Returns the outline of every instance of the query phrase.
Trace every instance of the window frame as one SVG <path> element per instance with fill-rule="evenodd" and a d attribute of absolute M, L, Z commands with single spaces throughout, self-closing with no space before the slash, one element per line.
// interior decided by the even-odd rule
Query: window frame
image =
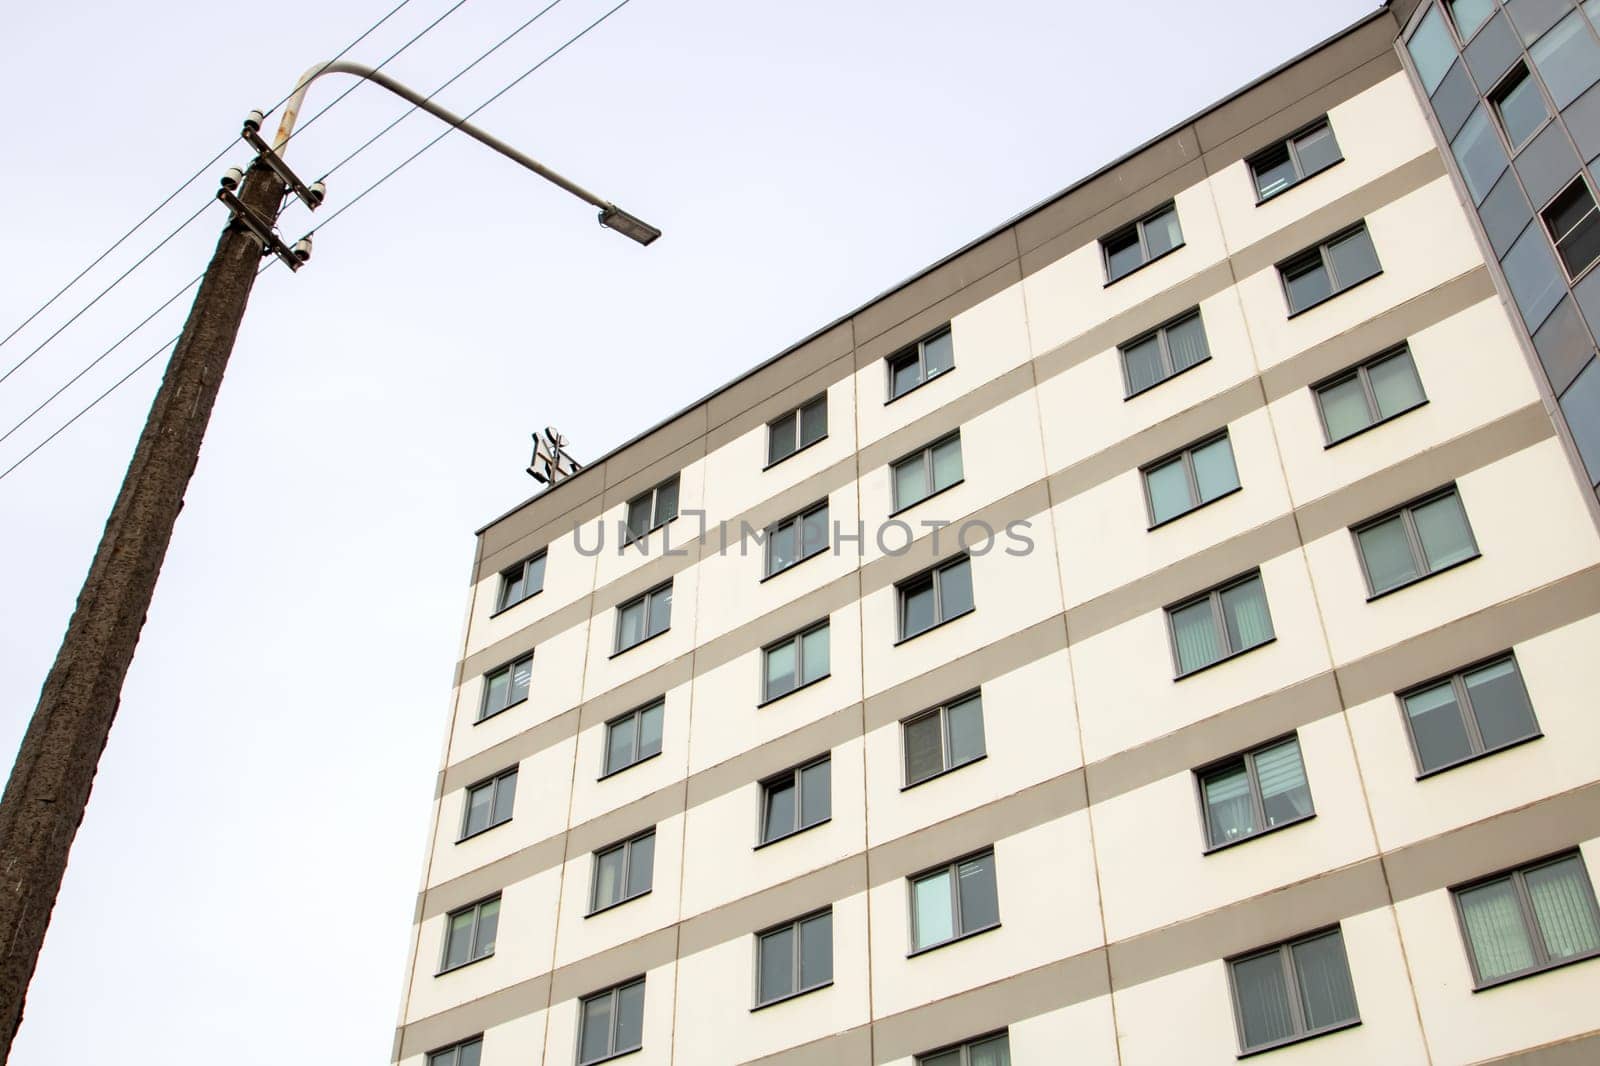
<path fill-rule="evenodd" d="M 754 934 L 753 1004 L 749 1010 L 753 1012 L 833 986 L 833 941 L 831 925 L 833 906 L 829 904 L 792 919 L 758 930 Z M 761 987 L 763 941 L 765 937 L 786 930 L 792 931 L 794 941 L 790 991 L 763 1000 Z M 830 920 L 830 951 L 828 979 L 802 988 L 802 925 L 825 916 Z"/>
<path fill-rule="evenodd" d="M 1508 649 L 1396 691 L 1395 698 L 1417 771 L 1415 779 L 1419 781 L 1542 738 L 1544 734 L 1514 649 Z M 1492 748 L 1485 746 L 1477 716 L 1464 680 L 1466 675 L 1506 661 L 1511 662 L 1534 724 L 1534 732 Z M 1469 754 L 1429 769 L 1425 766 L 1406 705 L 1407 699 L 1446 683 L 1450 683 L 1470 749 Z"/>
<path fill-rule="evenodd" d="M 965 468 L 964 453 L 961 448 L 961 431 L 959 427 L 888 463 L 891 494 L 891 508 L 888 517 L 894 517 L 926 501 L 960 486 L 965 480 Z M 958 456 L 962 458 L 962 475 L 950 484 L 938 489 L 933 488 L 934 470 L 933 450 L 953 440 L 956 442 Z M 920 462 L 923 474 L 923 482 L 928 490 L 925 494 L 911 501 L 903 502 L 898 497 L 898 469 L 913 461 Z"/>
<path fill-rule="evenodd" d="M 1585 897 L 1592 918 L 1600 928 L 1600 903 L 1596 897 L 1593 881 L 1581 849 L 1575 847 L 1519 864 L 1452 886 L 1449 891 L 1455 916 L 1473 983 L 1473 992 L 1477 993 L 1508 983 L 1600 957 L 1600 948 L 1557 960 L 1550 959 L 1543 941 L 1543 935 L 1525 883 L 1525 875 L 1577 856 L 1588 890 Z M 1460 899 L 1462 893 L 1504 879 L 1510 879 L 1525 933 L 1535 958 L 1533 966 L 1485 981 L 1481 976 L 1475 948 L 1470 937 Z"/>
<path fill-rule="evenodd" d="M 1256 195 L 1256 206 L 1260 206 L 1284 194 L 1344 161 L 1343 153 L 1328 115 L 1324 114 L 1318 118 L 1302 126 L 1271 144 L 1258 150 L 1245 160 Z M 1300 158 L 1296 142 L 1323 127 L 1327 128 L 1337 154 L 1335 158 L 1316 170 L 1307 173 Z M 1286 150 L 1295 176 L 1288 184 L 1270 193 L 1262 195 L 1257 166 L 1267 155 L 1281 149 Z"/>
<path fill-rule="evenodd" d="M 1354 524 L 1349 527 L 1359 566 L 1367 588 L 1366 602 L 1371 602 L 1473 561 L 1481 557 L 1481 551 L 1456 483 L 1451 482 Z M 1456 497 L 1464 522 L 1467 538 L 1472 547 L 1472 554 L 1445 564 L 1437 569 L 1431 569 L 1415 523 L 1414 510 L 1452 495 Z M 1359 535 L 1400 516 L 1412 559 L 1418 571 L 1415 577 L 1376 591 Z"/>
<path fill-rule="evenodd" d="M 601 772 L 596 780 L 603 780 L 621 773 L 662 754 L 665 731 L 665 696 L 662 695 L 611 718 L 604 723 L 604 740 L 602 746 L 602 761 Z M 615 769 L 610 769 L 611 756 L 612 727 L 628 718 L 633 718 L 633 741 L 635 756 L 631 761 Z M 661 708 L 663 727 L 663 746 L 648 755 L 638 756 L 639 742 L 644 714 L 657 707 Z"/>
<path fill-rule="evenodd" d="M 992 844 L 950 860 L 919 870 L 906 877 L 908 900 L 908 941 L 912 948 L 905 956 L 909 959 L 999 928 L 1003 925 L 999 912 L 998 864 Z M 972 929 L 965 929 L 961 919 L 961 908 L 959 870 L 961 865 L 984 857 L 989 856 L 994 874 L 994 893 L 996 904 L 996 918 L 993 923 Z M 952 936 L 917 948 L 918 910 L 916 896 L 917 882 L 945 873 L 951 878 Z"/>
<path fill-rule="evenodd" d="M 1350 969 L 1347 947 L 1343 938 L 1341 922 L 1228 957 L 1225 961 L 1240 1058 L 1258 1054 L 1361 1025 L 1362 1021 L 1353 973 Z M 1293 960 L 1293 947 L 1325 937 L 1330 933 L 1337 933 L 1351 985 L 1351 996 L 1355 1009 L 1355 1017 L 1313 1029 L 1306 1028 L 1298 972 Z M 1246 1046 L 1243 1012 L 1236 975 L 1236 964 L 1273 954 L 1278 954 L 1284 980 L 1291 1024 L 1296 1031 L 1288 1037 L 1255 1046 Z"/>
<path fill-rule="evenodd" d="M 1562 276 L 1570 287 L 1576 287 L 1600 266 L 1600 255 L 1591 260 L 1574 274 L 1571 269 L 1562 250 L 1561 239 L 1557 237 L 1547 214 L 1569 192 L 1580 185 L 1587 191 L 1592 207 L 1580 218 L 1578 223 L 1566 231 L 1563 237 L 1571 237 L 1586 220 L 1594 219 L 1591 225 L 1600 226 L 1600 197 L 1596 197 L 1594 188 L 1589 185 L 1581 169 L 1578 174 L 1559 189 L 1544 206 L 1538 209 L 1537 216 L 1550 243 Z"/>
<path fill-rule="evenodd" d="M 1169 200 L 1101 237 L 1098 242 L 1105 279 L 1103 287 L 1108 287 L 1186 246 L 1186 239 L 1174 199 Z M 1173 246 L 1153 256 L 1149 253 L 1148 224 L 1170 211 L 1178 223 L 1179 238 Z M 1141 261 L 1120 274 L 1112 274 L 1110 243 L 1126 238 L 1131 232 L 1134 236 L 1141 253 Z"/>
<path fill-rule="evenodd" d="M 758 709 L 831 677 L 831 614 L 762 646 L 760 650 L 760 686 L 757 707 Z M 782 692 L 769 695 L 768 652 L 790 643 L 795 645 L 795 668 L 796 684 Z M 829 670 L 814 678 L 804 680 L 804 637 L 825 629 L 829 629 Z"/>
<path fill-rule="evenodd" d="M 435 973 L 436 977 L 455 972 L 481 961 L 494 957 L 496 951 L 492 949 L 482 954 L 473 955 L 473 951 L 476 947 L 481 926 L 481 910 L 490 903 L 501 903 L 502 894 L 499 890 L 489 895 L 447 912 L 444 918 L 444 931 L 441 939 L 440 962 Z M 470 911 L 473 915 L 473 922 L 468 937 L 468 954 L 465 960 L 453 966 L 447 964 L 452 943 L 451 930 L 455 917 Z M 496 916 L 496 943 L 498 939 L 499 910 Z"/>
<path fill-rule="evenodd" d="M 831 527 L 825 523 L 825 533 L 822 543 L 813 547 L 808 553 L 804 551 L 803 533 L 805 520 L 822 511 L 826 519 L 830 506 L 830 497 L 826 497 L 772 523 L 764 529 L 763 560 L 763 575 L 759 581 L 764 582 L 794 568 L 807 560 L 823 553 L 831 544 Z M 772 545 L 776 534 L 785 526 L 792 524 L 796 526 L 796 559 L 777 569 L 772 568 Z"/>
<path fill-rule="evenodd" d="M 803 451 L 827 439 L 830 434 L 830 428 L 827 423 L 828 409 L 827 404 L 829 394 L 825 391 L 767 422 L 767 437 L 766 460 L 763 470 L 769 469 L 793 457 Z M 793 420 L 795 448 L 787 454 L 777 459 L 772 458 L 773 429 L 786 420 Z M 803 417 L 806 410 L 820 403 L 824 412 L 824 430 L 820 436 L 809 442 L 802 442 Z"/>
<path fill-rule="evenodd" d="M 886 373 L 886 406 L 908 395 L 934 380 L 946 376 L 957 368 L 954 349 L 952 323 L 947 322 L 910 343 L 900 348 L 884 358 Z M 926 345 L 948 334 L 951 338 L 951 364 L 949 368 L 929 374 L 926 365 Z M 913 361 L 918 366 L 918 380 L 899 393 L 894 392 L 894 381 L 896 369 Z"/>
<path fill-rule="evenodd" d="M 1266 741 L 1205 764 L 1192 771 L 1204 844 L 1201 855 L 1208 855 L 1302 823 L 1316 817 L 1317 812 L 1305 763 L 1303 749 L 1295 729 Z M 1291 739 L 1295 741 L 1311 809 L 1307 813 L 1275 825 L 1267 826 L 1264 801 L 1254 760 L 1256 755 Z M 1240 764 L 1245 768 L 1252 810 L 1258 829 L 1233 839 L 1218 842 L 1211 839 L 1211 825 L 1205 791 L 1206 777 Z"/>
<path fill-rule="evenodd" d="M 671 592 L 674 583 L 671 578 L 619 604 L 615 609 L 614 634 L 614 649 L 609 658 L 613 658 L 669 632 L 671 628 L 670 614 L 666 627 L 654 632 L 649 632 L 648 627 L 652 614 L 651 607 L 656 596 L 663 592 Z M 621 643 L 623 631 L 621 620 L 624 611 L 635 604 L 643 605 L 645 631 L 643 636 L 638 640 L 625 646 Z"/>
<path fill-rule="evenodd" d="M 1264 578 L 1258 567 L 1164 607 L 1169 646 L 1176 672 L 1174 678 L 1175 682 L 1195 675 L 1238 657 L 1276 642 L 1277 638 L 1275 622 L 1272 636 L 1258 643 L 1239 649 L 1230 648 L 1225 617 L 1222 612 L 1221 598 L 1224 593 L 1253 580 L 1261 582 L 1263 600 L 1266 604 L 1269 624 L 1271 620 L 1270 601 L 1266 595 Z M 1220 644 L 1229 650 L 1215 660 L 1187 671 L 1183 669 L 1173 618 L 1175 613 L 1203 601 L 1210 601 L 1212 622 L 1221 638 Z"/>
<path fill-rule="evenodd" d="M 590 888 L 585 918 L 600 914 L 652 893 L 654 852 L 652 847 L 652 871 L 650 887 L 630 895 L 627 890 L 632 870 L 634 845 L 647 838 L 655 838 L 657 827 L 653 825 L 647 829 L 634 834 L 620 841 L 595 849 L 591 854 L 591 867 Z M 622 870 L 618 880 L 622 893 L 615 901 L 597 905 L 600 865 L 601 858 L 620 849 L 624 852 Z"/>
<path fill-rule="evenodd" d="M 1355 364 L 1315 382 L 1310 386 L 1323 435 L 1325 450 L 1352 439 L 1428 404 L 1430 400 L 1408 343 L 1403 342 L 1366 358 Z M 1422 395 L 1422 400 L 1386 416 L 1382 415 L 1371 380 L 1371 369 L 1401 355 L 1409 360 L 1413 376 Z M 1361 428 L 1337 438 L 1333 438 L 1322 399 L 1323 391 L 1342 384 L 1353 377 L 1359 381 L 1368 410 L 1373 420 Z"/>
<path fill-rule="evenodd" d="M 1532 143 L 1551 121 L 1554 113 L 1551 100 L 1547 98 L 1541 81 L 1534 76 L 1533 69 L 1527 58 L 1521 58 L 1512 64 L 1483 95 L 1506 150 L 1508 160 L 1513 159 L 1518 151 Z M 1517 85 L 1524 81 L 1531 84 L 1544 109 L 1544 116 L 1523 140 L 1514 142 L 1504 118 L 1503 103 Z"/>
<path fill-rule="evenodd" d="M 1237 460 L 1232 448 L 1229 427 L 1224 424 L 1222 428 L 1141 466 L 1139 472 L 1147 516 L 1147 532 L 1152 532 L 1243 490 L 1242 481 L 1238 476 Z M 1231 463 L 1234 467 L 1236 486 L 1208 499 L 1202 499 L 1192 453 L 1219 441 L 1227 441 Z M 1154 499 L 1150 490 L 1149 476 L 1151 472 L 1169 465 L 1175 461 L 1181 463 L 1192 498 L 1197 501 L 1189 507 L 1160 520 L 1156 519 Z"/>
<path fill-rule="evenodd" d="M 788 839 L 801 833 L 828 824 L 832 819 L 831 786 L 831 749 L 819 755 L 762 779 L 759 783 L 759 798 L 755 851 Z M 803 772 L 823 764 L 829 763 L 829 794 L 828 815 L 806 825 L 804 819 L 804 791 Z M 795 791 L 793 828 L 766 837 L 768 798 L 771 788 L 788 783 Z"/>
<path fill-rule="evenodd" d="M 475 1035 L 429 1051 L 424 1056 L 424 1066 L 459 1066 L 461 1052 L 475 1044 L 479 1045 L 480 1059 L 484 1033 Z M 448 1059 L 440 1058 L 447 1055 L 452 1057 Z"/>
<path fill-rule="evenodd" d="M 1119 364 L 1121 369 L 1124 387 L 1124 402 L 1150 391 L 1180 375 L 1204 365 L 1212 360 L 1208 335 L 1206 341 L 1207 354 L 1204 358 L 1181 369 L 1169 369 L 1174 366 L 1168 335 L 1169 330 L 1186 322 L 1192 318 L 1200 322 L 1203 336 L 1205 328 L 1200 306 L 1197 305 L 1118 345 Z M 1150 384 L 1137 389 L 1132 388 L 1127 359 L 1127 351 L 1153 338 L 1157 341 L 1164 375 Z"/>
<path fill-rule="evenodd" d="M 896 601 L 896 614 L 898 637 L 893 646 L 898 646 L 932 631 L 976 611 L 977 601 L 976 591 L 974 586 L 972 606 L 956 614 L 946 617 L 943 613 L 942 574 L 946 571 L 964 563 L 968 566 L 969 582 L 971 584 L 971 557 L 967 552 L 961 552 L 930 567 L 926 568 L 895 583 Z M 905 633 L 905 607 L 907 590 L 920 584 L 925 579 L 931 579 L 934 596 L 934 621 L 926 627 L 910 634 Z"/>
<path fill-rule="evenodd" d="M 1313 245 L 1277 262 L 1275 267 L 1288 311 L 1288 319 L 1292 319 L 1326 303 L 1357 287 L 1384 275 L 1384 268 L 1364 217 L 1359 221 L 1332 234 Z M 1373 257 L 1378 265 L 1376 271 L 1349 284 L 1340 284 L 1329 249 L 1332 245 L 1357 233 L 1364 231 L 1373 250 Z M 1316 258 L 1322 270 L 1328 275 L 1331 292 L 1311 303 L 1296 309 L 1289 286 L 1288 271 L 1310 262 L 1312 256 Z"/>
<path fill-rule="evenodd" d="M 544 584 L 544 574 L 541 570 L 540 588 L 531 592 L 527 591 L 527 569 L 536 562 L 543 561 L 547 562 L 548 548 L 536 552 L 510 567 L 502 569 L 499 574 L 501 584 L 496 600 L 496 607 L 491 613 L 491 618 L 516 606 L 542 593 Z M 512 585 L 508 576 L 514 572 L 524 584 L 524 591 L 522 596 L 514 600 L 508 600 L 506 594 Z"/>
<path fill-rule="evenodd" d="M 622 992 L 636 985 L 645 985 L 646 975 L 642 974 L 579 998 L 575 1038 L 576 1044 L 574 1060 L 577 1066 L 589 1066 L 643 1050 L 644 1016 L 641 1003 L 640 1034 L 640 1043 L 634 1047 L 620 1048 L 616 1046 L 620 1017 L 619 1013 L 620 997 Z M 583 1059 L 582 1054 L 585 1010 L 590 1003 L 598 1000 L 607 996 L 610 1000 L 609 1014 L 610 1020 L 607 1037 L 608 1051 L 603 1055 L 595 1058 Z"/>
<path fill-rule="evenodd" d="M 959 1042 L 944 1045 L 928 1051 L 919 1053 L 914 1056 L 914 1066 L 924 1066 L 928 1060 L 955 1052 L 960 1052 L 960 1066 L 971 1066 L 971 1052 L 974 1047 L 1002 1037 L 1009 1037 L 1008 1027 L 967 1038 Z"/>
<path fill-rule="evenodd" d="M 681 510 L 681 498 L 675 502 L 673 513 L 665 518 L 659 516 L 661 491 L 670 485 L 675 486 L 681 493 L 681 470 L 664 479 L 647 490 L 630 497 L 624 507 L 623 524 L 624 536 L 621 545 L 626 546 L 645 540 L 656 530 L 662 528 L 678 517 Z M 628 520 L 635 504 L 647 498 L 650 502 L 651 525 L 641 532 L 634 530 Z"/>
<path fill-rule="evenodd" d="M 982 753 L 958 763 L 951 763 L 949 715 L 950 709 L 974 699 L 979 701 L 979 725 L 984 724 L 981 687 L 971 689 L 934 706 L 920 710 L 900 720 L 900 737 L 902 780 L 901 792 L 926 783 L 987 758 L 987 733 L 984 734 L 984 749 Z M 907 738 L 908 727 L 935 715 L 939 717 L 942 767 L 934 773 L 912 780 L 910 768 L 910 754 Z"/>
<path fill-rule="evenodd" d="M 473 724 L 476 725 L 489 720 L 515 707 L 527 702 L 531 697 L 532 689 L 531 669 L 535 651 L 531 649 L 500 666 L 485 672 L 482 676 L 482 690 L 480 697 L 478 712 Z M 516 700 L 508 700 L 503 706 L 489 711 L 489 694 L 491 690 L 491 679 L 505 673 L 508 677 L 507 693 L 509 698 L 511 681 L 518 666 L 524 662 L 528 663 L 529 677 L 529 693 Z"/>
<path fill-rule="evenodd" d="M 513 816 L 509 810 L 501 820 L 494 820 L 500 801 L 500 792 L 505 779 L 517 777 L 520 767 L 520 762 L 465 787 L 460 830 L 456 842 L 460 843 L 479 836 L 511 821 Z M 490 803 L 490 820 L 482 829 L 469 832 L 469 825 L 473 794 L 483 788 L 491 788 Z M 514 805 L 515 784 L 512 788 Z"/>

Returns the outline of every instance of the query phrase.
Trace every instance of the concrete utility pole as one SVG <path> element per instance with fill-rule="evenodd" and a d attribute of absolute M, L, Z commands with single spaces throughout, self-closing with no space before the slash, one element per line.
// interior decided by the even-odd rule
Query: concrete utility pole
<path fill-rule="evenodd" d="M 324 73 L 353 73 L 383 87 L 599 209 L 599 222 L 644 246 L 659 238 L 660 231 L 372 68 L 346 61 L 316 65 L 301 76 L 271 147 L 258 135 L 263 116 L 252 112 L 242 135 L 260 153 L 235 191 L 236 172 L 224 178 L 219 197 L 233 214 L 206 272 L 154 403 L 0 802 L 0 1063 L 7 1059 L 22 1017 L 25 997 L 65 871 L 69 851 L 81 820 L 179 511 L 263 254 L 275 254 L 294 269 L 310 255 L 308 241 L 287 248 L 274 229 L 286 193 L 291 190 L 312 208 L 322 203 L 321 183 L 306 187 L 281 159 L 310 84 Z"/>
<path fill-rule="evenodd" d="M 175 523 L 262 258 L 261 245 L 243 226 L 231 222 L 221 236 L 150 412 L 54 664 L 46 680 L 0 804 L 0 1034 L 0 1057 L 8 1057 L 75 834 L 78 828 Z M 270 167 L 253 165 L 240 188 L 239 199 L 262 218 L 276 221 L 286 185 Z"/>

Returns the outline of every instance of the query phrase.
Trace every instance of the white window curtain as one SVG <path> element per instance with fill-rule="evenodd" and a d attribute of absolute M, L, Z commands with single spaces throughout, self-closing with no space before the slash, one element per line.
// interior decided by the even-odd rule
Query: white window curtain
<path fill-rule="evenodd" d="M 1461 910 L 1481 980 L 1487 981 L 1532 967 L 1534 958 L 1511 879 L 1507 878 L 1460 893 Z"/>
<path fill-rule="evenodd" d="M 1291 740 L 1255 754 L 1256 770 L 1269 825 L 1311 814 L 1311 799 L 1297 741 Z"/>
<path fill-rule="evenodd" d="M 1546 949 L 1552 960 L 1558 960 L 1600 949 L 1600 933 L 1590 901 L 1590 890 L 1581 860 L 1575 856 L 1529 872 L 1525 876 L 1528 892 Z"/>
<path fill-rule="evenodd" d="M 1261 580 L 1257 577 L 1223 592 L 1221 597 L 1224 617 L 1232 651 L 1239 651 L 1258 645 L 1272 638 L 1274 633 Z"/>
<path fill-rule="evenodd" d="M 1168 328 L 1167 339 L 1174 372 L 1186 369 L 1207 359 L 1210 355 L 1207 339 L 1200 316 L 1197 314 Z"/>

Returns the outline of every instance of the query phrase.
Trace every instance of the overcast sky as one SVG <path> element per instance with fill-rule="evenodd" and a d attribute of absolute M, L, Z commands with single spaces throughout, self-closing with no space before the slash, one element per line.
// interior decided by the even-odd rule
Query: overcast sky
<path fill-rule="evenodd" d="M 1377 0 L 1332 0 L 1273 7 L 1250 1 L 822 0 L 784 5 L 746 0 L 637 0 L 478 116 L 483 126 L 665 230 L 648 251 L 596 226 L 593 210 L 454 134 L 318 234 L 313 262 L 297 274 L 270 270 L 256 288 L 77 841 L 11 1061 L 18 1066 L 382 1063 L 389 1057 L 477 527 L 530 495 L 529 432 L 551 422 L 590 460 L 1018 212 L 1363 16 Z M 305 67 L 336 52 L 399 0 L 265 6 L 180 0 L 90 4 L 10 4 L 0 50 L 6 134 L 0 142 L 0 337 L 231 139 L 237 147 L 87 281 L 0 351 L 6 369 L 215 192 L 214 172 L 249 158 L 236 136 L 244 112 L 278 101 Z M 10 761 L 54 655 L 159 376 L 159 360 L 0 484 L 0 748 Z M 226 215 L 218 204 L 0 387 L 1 433 L 203 267 Z M 386 69 L 429 92 L 547 1 L 471 0 Z M 440 97 L 468 111 L 616 2 L 567 0 Z M 316 178 L 406 106 L 365 85 L 289 146 L 289 162 Z M 2 470 L 180 328 L 183 298 L 0 448 Z M 326 215 L 438 132 L 435 121 L 417 114 L 331 177 Z M 453 2 L 414 0 L 350 55 L 375 65 Z M 308 115 L 350 84 L 340 75 L 313 89 Z M 298 206 L 282 222 L 291 240 L 310 227 Z"/>

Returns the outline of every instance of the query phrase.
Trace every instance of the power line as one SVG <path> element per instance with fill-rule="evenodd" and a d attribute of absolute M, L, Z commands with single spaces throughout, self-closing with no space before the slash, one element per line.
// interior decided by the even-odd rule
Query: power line
<path fill-rule="evenodd" d="M 117 381 L 82 408 L 41 442 L 4 470 L 0 472 L 0 480 L 4 479 L 68 428 L 124 384 L 142 369 L 175 343 L 180 338 L 174 337 L 153 352 Z M 496 101 L 535 72 L 551 61 L 631 2 L 631 0 L 621 0 L 619 2 L 530 67 L 464 116 L 464 120 L 469 120 L 490 105 Z M 324 220 L 321 225 L 326 225 L 342 214 L 397 173 L 435 145 L 452 131 L 453 126 L 435 137 L 368 186 Z M 111 348 L 97 358 L 91 366 L 105 358 L 116 347 L 126 340 L 134 331 L 130 331 Z M 195 283 L 191 282 L 189 286 L 177 293 L 151 315 L 152 317 Z M 257 271 L 257 276 L 271 268 L 278 261 L 272 258 Z M 6 433 L 4 437 L 0 437 L 1 442 L 19 427 L 21 423 Z M 556 0 L 539 13 L 541 15 L 561 0 Z M 502 41 L 490 49 L 491 53 L 506 41 Z M 481 61 L 488 53 L 474 61 L 473 65 Z M 141 322 L 139 327 L 135 327 L 135 331 L 142 327 L 145 322 Z M 520 32 L 526 24 L 511 35 Z M 528 25 L 534 20 L 530 19 Z M 447 81 L 445 85 L 451 84 Z"/>

